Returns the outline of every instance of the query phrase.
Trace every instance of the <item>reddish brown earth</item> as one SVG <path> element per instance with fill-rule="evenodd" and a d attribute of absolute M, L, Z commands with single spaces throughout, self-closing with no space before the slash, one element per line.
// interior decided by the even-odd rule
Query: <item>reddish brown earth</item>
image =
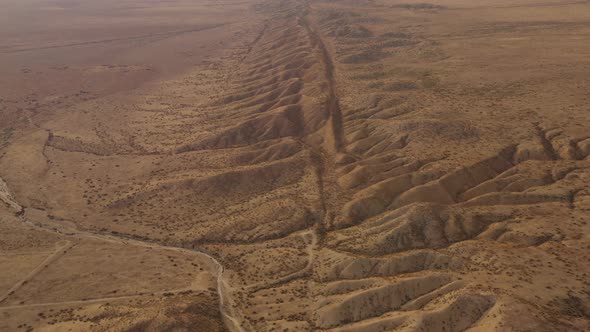
<path fill-rule="evenodd" d="M 590 331 L 590 122 L 587 69 L 590 64 L 590 2 L 558 0 L 412 1 L 198 0 L 150 1 L 0 0 L 0 326 L 0 330 L 100 331 Z"/>

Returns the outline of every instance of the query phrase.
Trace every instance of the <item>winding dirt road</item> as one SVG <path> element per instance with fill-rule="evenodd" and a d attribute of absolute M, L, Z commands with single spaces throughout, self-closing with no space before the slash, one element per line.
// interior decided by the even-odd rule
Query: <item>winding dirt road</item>
<path fill-rule="evenodd" d="M 131 245 L 154 249 L 158 249 L 179 252 L 187 254 L 198 255 L 209 259 L 216 267 L 217 290 L 220 302 L 220 311 L 223 317 L 224 322 L 230 331 L 236 331 L 240 332 L 244 331 L 242 324 L 236 317 L 234 309 L 231 305 L 231 288 L 227 283 L 223 275 L 224 271 L 222 264 L 209 254 L 195 250 L 188 249 L 163 245 L 151 242 L 110 235 L 101 234 L 83 231 L 71 228 L 55 222 L 53 225 L 41 225 L 34 223 L 25 217 L 26 213 L 20 217 L 23 222 L 36 229 L 57 234 L 71 236 L 78 239 L 93 239 L 120 244 Z M 99 303 L 108 301 L 135 298 L 148 295 L 161 295 L 167 293 L 177 293 L 191 289 L 185 288 L 134 295 L 84 300 L 33 304 L 4 306 L 0 307 L 0 310 L 7 310 L 60 305 L 83 304 Z M 64 254 L 64 252 L 76 245 L 73 241 L 68 241 L 65 245 L 55 250 L 55 252 L 48 257 L 24 278 L 17 283 L 0 298 L 0 303 L 4 301 L 26 282 L 38 274 L 50 264 L 55 261 Z M 19 205 L 14 201 L 15 205 Z"/>

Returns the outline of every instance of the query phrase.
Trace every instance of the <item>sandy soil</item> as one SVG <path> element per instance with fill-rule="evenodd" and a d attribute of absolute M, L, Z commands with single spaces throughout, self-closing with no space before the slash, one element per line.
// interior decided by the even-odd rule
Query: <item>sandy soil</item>
<path fill-rule="evenodd" d="M 0 0 L 0 311 L 0 330 L 252 331 L 590 331 L 590 115 L 588 111 L 590 10 L 589 1 L 482 0 L 392 1 L 234 0 L 18 1 Z"/>

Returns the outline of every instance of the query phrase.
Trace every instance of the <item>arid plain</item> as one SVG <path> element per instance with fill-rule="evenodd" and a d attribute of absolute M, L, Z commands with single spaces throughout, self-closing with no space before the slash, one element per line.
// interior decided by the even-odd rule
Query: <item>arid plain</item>
<path fill-rule="evenodd" d="M 0 331 L 590 331 L 590 1 L 544 0 L 435 0 L 431 1 L 355 0 L 123 0 L 0 0 Z"/>

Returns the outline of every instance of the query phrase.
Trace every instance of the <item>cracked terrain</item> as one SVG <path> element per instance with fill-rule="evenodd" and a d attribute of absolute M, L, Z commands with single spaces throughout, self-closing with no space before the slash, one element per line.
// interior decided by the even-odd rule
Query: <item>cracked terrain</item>
<path fill-rule="evenodd" d="M 584 40 L 590 34 L 589 1 L 438 0 L 430 2 L 386 0 L 113 1 L 0 1 L 0 142 L 0 330 L 5 331 L 446 331 L 590 331 L 590 143 L 589 82 L 590 49 Z"/>

